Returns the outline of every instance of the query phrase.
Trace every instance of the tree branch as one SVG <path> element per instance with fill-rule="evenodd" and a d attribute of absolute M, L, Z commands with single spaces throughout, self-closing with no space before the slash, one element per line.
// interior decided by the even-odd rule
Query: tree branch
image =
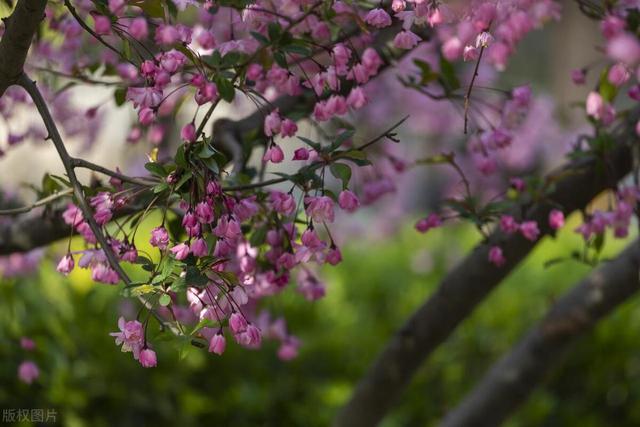
<path fill-rule="evenodd" d="M 335 420 L 334 427 L 355 427 L 376 425 L 396 401 L 414 373 L 431 352 L 447 338 L 462 320 L 466 318 L 483 299 L 524 259 L 537 243 L 525 239 L 518 234 L 508 236 L 498 231 L 492 234 L 487 241 L 479 245 L 443 279 L 438 288 L 392 337 L 358 385 L 352 396 Z M 525 212 L 524 219 L 537 221 L 541 230 L 541 238 L 553 232 L 548 225 L 548 215 L 551 209 L 561 206 L 565 214 L 584 208 L 599 192 L 611 187 L 631 171 L 632 163 L 630 143 L 636 141 L 630 118 L 624 129 L 617 135 L 618 144 L 605 159 L 593 158 L 572 162 L 547 177 L 547 182 L 553 183 L 555 189 L 546 200 L 530 205 L 520 205 L 516 210 Z M 504 266 L 498 268 L 487 261 L 490 246 L 499 244 L 508 258 Z"/>
<path fill-rule="evenodd" d="M 0 216 L 11 215 L 15 215 L 29 212 L 34 209 L 38 207 L 44 206 L 57 200 L 63 197 L 68 196 L 73 193 L 73 189 L 68 188 L 58 192 L 52 194 L 37 201 L 30 205 L 22 207 L 0 210 Z"/>
<path fill-rule="evenodd" d="M 465 398 L 461 404 L 442 421 L 441 427 L 486 426 L 495 426 L 501 424 L 516 407 L 522 403 L 569 346 L 583 333 L 637 292 L 640 286 L 638 271 L 640 267 L 640 242 L 636 241 L 614 260 L 606 263 L 561 298 L 550 310 L 543 320 L 526 335 L 512 350 L 493 366 L 483 379 Z"/>
<path fill-rule="evenodd" d="M 22 73 L 27 54 L 34 36 L 44 16 L 44 12 L 46 4 L 46 0 L 19 0 L 11 16 L 4 20 L 5 26 L 5 31 L 0 43 L 0 96 L 2 96 L 8 87 L 16 84 Z"/>
<path fill-rule="evenodd" d="M 77 202 L 83 214 L 84 218 L 87 222 L 101 247 L 111 267 L 126 284 L 130 284 L 130 280 L 128 276 L 121 267 L 119 262 L 112 250 L 101 228 L 94 219 L 92 210 L 87 202 L 81 185 L 76 176 L 72 158 L 68 153 L 54 121 L 43 97 L 36 85 L 27 75 L 23 73 L 18 80 L 18 84 L 25 89 L 32 99 L 38 111 L 44 122 L 45 126 L 63 164 L 68 178 L 71 184 Z"/>

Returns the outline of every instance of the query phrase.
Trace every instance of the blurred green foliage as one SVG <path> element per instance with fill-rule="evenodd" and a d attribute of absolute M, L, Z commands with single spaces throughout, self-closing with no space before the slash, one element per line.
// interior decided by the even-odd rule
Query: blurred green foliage
<path fill-rule="evenodd" d="M 128 354 L 121 354 L 108 333 L 117 329 L 118 310 L 136 310 L 120 299 L 116 288 L 91 284 L 87 274 L 75 273 L 68 279 L 56 274 L 50 260 L 31 278 L 0 281 L 0 408 L 56 408 L 61 425 L 74 426 L 326 426 L 390 336 L 433 290 L 440 279 L 479 238 L 468 228 L 444 228 L 424 236 L 407 229 L 394 239 L 374 242 L 363 238 L 346 247 L 343 265 L 322 272 L 329 285 L 327 298 L 310 304 L 291 288 L 266 304 L 275 314 L 284 313 L 292 331 L 304 341 L 299 358 L 287 363 L 277 360 L 275 344 L 269 343 L 260 351 L 248 351 L 231 344 L 222 358 L 191 347 L 178 352 L 173 341 L 155 342 L 160 364 L 156 369 L 144 369 Z M 463 396 L 501 354 L 509 349 L 561 293 L 590 271 L 589 267 L 570 260 L 544 269 L 544 262 L 581 246 L 571 231 L 564 231 L 557 240 L 548 239 L 516 270 L 424 365 L 405 394 L 391 397 L 400 402 L 384 423 L 384 427 L 432 425 Z M 632 300 L 578 342 L 554 370 L 548 381 L 509 422 L 508 426 L 640 426 L 640 359 L 637 349 L 640 315 L 637 300 Z M 32 359 L 40 366 L 41 378 L 30 386 L 17 381 L 17 365 L 24 359 Z M 29 354 L 18 346 L 21 335 L 35 338 L 38 350 Z M 608 249 L 610 256 L 623 246 L 619 241 Z"/>

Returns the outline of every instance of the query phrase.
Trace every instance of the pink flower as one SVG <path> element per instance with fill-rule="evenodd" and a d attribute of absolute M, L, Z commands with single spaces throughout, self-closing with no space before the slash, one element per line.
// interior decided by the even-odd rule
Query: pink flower
<path fill-rule="evenodd" d="M 191 245 L 190 249 L 194 256 L 199 257 L 203 257 L 207 255 L 208 255 L 208 247 L 206 241 L 202 238 L 197 238 Z"/>
<path fill-rule="evenodd" d="M 624 20 L 616 16 L 612 15 L 608 15 L 601 21 L 600 26 L 603 35 L 606 39 L 610 39 L 620 34 L 624 31 L 626 24 Z"/>
<path fill-rule="evenodd" d="M 498 267 L 503 266 L 506 261 L 501 248 L 497 246 L 493 246 L 489 251 L 489 256 L 488 258 L 491 263 Z"/>
<path fill-rule="evenodd" d="M 122 345 L 122 352 L 133 352 L 135 358 L 137 359 L 144 342 L 144 329 L 142 324 L 138 320 L 127 321 L 121 316 L 118 321 L 119 332 L 110 333 L 111 337 L 115 337 L 115 345 Z"/>
<path fill-rule="evenodd" d="M 334 212 L 334 203 L 332 199 L 326 196 L 322 196 L 318 197 L 305 197 L 304 201 L 306 206 L 306 212 L 315 222 L 333 222 L 335 217 Z"/>
<path fill-rule="evenodd" d="M 155 352 L 149 348 L 145 348 L 140 352 L 139 359 L 140 364 L 145 368 L 156 367 L 157 365 L 157 357 Z"/>
<path fill-rule="evenodd" d="M 245 331 L 247 328 L 247 322 L 243 315 L 236 312 L 233 312 L 229 318 L 229 325 L 231 329 L 234 334 L 238 334 Z"/>
<path fill-rule="evenodd" d="M 351 90 L 347 98 L 347 105 L 353 109 L 357 110 L 363 107 L 367 104 L 368 100 L 365 93 L 363 87 L 357 86 Z"/>
<path fill-rule="evenodd" d="M 520 226 L 520 231 L 523 236 L 527 239 L 531 241 L 535 241 L 538 237 L 540 233 L 538 225 L 535 221 L 524 221 Z"/>
<path fill-rule="evenodd" d="M 561 210 L 553 209 L 549 214 L 549 224 L 552 229 L 556 230 L 562 228 L 564 225 L 565 219 L 564 214 Z"/>
<path fill-rule="evenodd" d="M 216 333 L 210 340 L 209 348 L 209 352 L 221 355 L 224 353 L 226 346 L 226 338 L 220 333 Z"/>
<path fill-rule="evenodd" d="M 488 32 L 484 31 L 477 36 L 475 43 L 475 47 L 479 49 L 482 48 L 487 48 L 494 41 L 494 37 Z"/>
<path fill-rule="evenodd" d="M 306 299 L 310 301 L 317 300 L 324 297 L 326 293 L 326 290 L 324 284 L 318 281 L 316 277 L 308 271 L 304 269 L 300 271 L 298 278 L 298 291 L 303 294 Z"/>
<path fill-rule="evenodd" d="M 281 136 L 284 137 L 289 137 L 294 136 L 298 129 L 298 128 L 295 122 L 287 118 L 286 119 L 282 121 L 281 128 Z"/>
<path fill-rule="evenodd" d="M 148 34 L 148 29 L 147 20 L 143 17 L 138 17 L 133 19 L 129 27 L 129 32 L 133 38 L 139 41 L 147 38 Z"/>
<path fill-rule="evenodd" d="M 342 261 L 342 255 L 340 249 L 336 247 L 334 247 L 329 250 L 326 256 L 326 257 L 325 261 L 329 264 L 334 266 L 338 264 Z"/>
<path fill-rule="evenodd" d="M 410 49 L 414 47 L 421 41 L 420 37 L 410 31 L 406 30 L 401 32 L 396 35 L 393 42 L 395 47 L 401 49 Z"/>
<path fill-rule="evenodd" d="M 189 254 L 190 250 L 189 246 L 185 243 L 181 243 L 171 248 L 170 250 L 174 255 L 177 260 L 182 260 L 186 258 Z"/>
<path fill-rule="evenodd" d="M 417 231 L 421 233 L 425 233 L 433 228 L 439 227 L 442 223 L 441 217 L 435 213 L 431 213 L 427 217 L 420 220 L 416 223 L 415 227 Z"/>
<path fill-rule="evenodd" d="M 464 48 L 463 55 L 463 60 L 466 61 L 476 61 L 479 57 L 479 50 L 476 48 L 472 46 L 467 46 Z M 451 58 L 454 59 L 456 58 Z"/>
<path fill-rule="evenodd" d="M 519 227 L 518 223 L 515 220 L 512 216 L 508 215 L 503 215 L 500 219 L 500 228 L 504 233 L 509 234 L 513 234 L 518 231 Z"/>
<path fill-rule="evenodd" d="M 64 222 L 68 225 L 75 227 L 79 226 L 83 221 L 83 216 L 79 208 L 73 204 L 69 204 L 66 210 L 62 214 Z"/>
<path fill-rule="evenodd" d="M 263 162 L 271 162 L 275 164 L 280 163 L 284 160 L 284 153 L 280 147 L 276 144 L 271 144 L 269 148 L 266 151 L 263 157 Z"/>
<path fill-rule="evenodd" d="M 181 138 L 186 142 L 194 142 L 196 137 L 196 132 L 195 123 L 191 122 L 187 124 L 181 129 Z"/>
<path fill-rule="evenodd" d="M 377 28 L 383 28 L 391 25 L 392 21 L 390 16 L 385 10 L 380 8 L 376 8 L 369 11 L 365 18 L 365 22 L 370 25 Z"/>
<path fill-rule="evenodd" d="M 114 285 L 118 283 L 120 279 L 116 271 L 111 268 L 105 264 L 99 263 L 92 268 L 91 274 L 92 280 L 103 283 L 108 284 Z"/>
<path fill-rule="evenodd" d="M 164 45 L 172 45 L 180 40 L 180 34 L 177 28 L 173 26 L 169 25 L 160 25 L 157 29 L 155 35 L 155 40 L 157 44 Z"/>
<path fill-rule="evenodd" d="M 75 263 L 74 265 L 74 260 L 71 254 L 66 254 L 60 261 L 57 266 L 56 270 L 61 273 L 65 275 L 67 275 L 73 270 Z"/>
<path fill-rule="evenodd" d="M 272 191 L 269 197 L 271 204 L 274 210 L 279 213 L 286 216 L 291 215 L 295 211 L 296 207 L 296 203 L 294 197 L 290 194 L 284 193 L 277 191 Z"/>
<path fill-rule="evenodd" d="M 296 149 L 294 152 L 293 160 L 308 160 L 309 158 L 309 150 L 303 147 Z"/>
<path fill-rule="evenodd" d="M 138 120 L 141 125 L 146 126 L 150 125 L 155 119 L 156 114 L 154 110 L 148 107 L 147 107 L 140 109 L 138 113 Z"/>
<path fill-rule="evenodd" d="M 109 35 L 111 32 L 111 22 L 109 18 L 105 16 L 101 15 L 94 15 L 94 29 L 97 35 Z"/>
<path fill-rule="evenodd" d="M 36 346 L 35 342 L 31 339 L 27 337 L 21 337 L 20 341 L 20 345 L 22 349 L 29 351 L 31 351 L 35 350 Z"/>
<path fill-rule="evenodd" d="M 584 69 L 573 69 L 571 72 L 571 78 L 574 84 L 579 85 L 584 85 L 586 82 L 586 70 Z"/>
<path fill-rule="evenodd" d="M 605 102 L 601 95 L 597 92 L 592 91 L 589 94 L 586 101 L 586 110 L 587 114 L 597 120 L 601 121 L 603 125 L 607 125 L 612 123 L 615 118 L 615 111 L 612 106 Z"/>
<path fill-rule="evenodd" d="M 620 86 L 627 82 L 630 78 L 630 74 L 626 67 L 622 63 L 617 63 L 612 66 L 609 71 L 607 77 L 608 81 L 615 86 Z"/>
<path fill-rule="evenodd" d="M 628 33 L 623 33 L 609 40 L 607 47 L 607 55 L 615 61 L 623 62 L 628 65 L 633 65 L 640 61 L 640 43 L 636 37 Z"/>
<path fill-rule="evenodd" d="M 152 230 L 151 235 L 150 244 L 155 247 L 157 247 L 162 250 L 166 249 L 169 242 L 169 236 L 167 230 L 163 227 L 157 227 Z"/>
<path fill-rule="evenodd" d="M 477 49 L 472 46 L 468 46 L 464 47 L 461 41 L 458 37 L 451 37 L 446 40 L 443 44 L 441 50 L 443 57 L 449 61 L 453 61 L 457 59 L 462 55 L 464 60 L 467 61 L 472 59 L 476 59 L 478 55 Z"/>
<path fill-rule="evenodd" d="M 265 117 L 264 124 L 264 132 L 266 136 L 271 137 L 280 133 L 282 124 L 282 120 L 277 109 L 270 113 Z"/>
<path fill-rule="evenodd" d="M 353 212 L 357 210 L 360 204 L 359 200 L 355 194 L 349 190 L 343 190 L 338 197 L 338 201 L 340 208 L 349 212 Z"/>
<path fill-rule="evenodd" d="M 34 362 L 30 361 L 23 361 L 18 368 L 18 378 L 23 382 L 27 384 L 33 383 L 39 376 L 39 371 L 38 367 Z"/>
<path fill-rule="evenodd" d="M 208 82 L 200 86 L 197 91 L 194 98 L 197 104 L 201 105 L 205 104 L 209 102 L 213 102 L 218 99 L 219 94 L 217 88 L 216 84 Z"/>
<path fill-rule="evenodd" d="M 284 340 L 279 348 L 277 353 L 279 358 L 284 361 L 288 361 L 298 357 L 299 341 L 295 338 L 291 336 Z"/>
<path fill-rule="evenodd" d="M 207 224 L 213 222 L 214 218 L 214 213 L 212 208 L 210 204 L 204 201 L 198 203 L 195 208 L 195 216 L 200 223 Z M 195 227 L 195 224 L 191 225 Z"/>
<path fill-rule="evenodd" d="M 162 99 L 162 90 L 152 87 L 129 87 L 127 91 L 126 99 L 131 101 L 136 109 L 138 106 L 145 107 L 154 107 L 158 105 Z"/>

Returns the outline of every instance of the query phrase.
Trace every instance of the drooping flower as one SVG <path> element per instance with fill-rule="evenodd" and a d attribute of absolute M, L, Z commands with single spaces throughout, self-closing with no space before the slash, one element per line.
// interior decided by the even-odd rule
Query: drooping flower
<path fill-rule="evenodd" d="M 157 365 L 157 357 L 155 352 L 147 347 L 140 352 L 139 359 L 140 364 L 145 368 L 156 367 Z"/>

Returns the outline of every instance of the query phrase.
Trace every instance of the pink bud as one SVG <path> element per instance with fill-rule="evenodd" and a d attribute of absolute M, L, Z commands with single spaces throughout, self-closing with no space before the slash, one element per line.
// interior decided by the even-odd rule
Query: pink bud
<path fill-rule="evenodd" d="M 263 161 L 267 162 L 278 163 L 282 162 L 284 159 L 284 154 L 281 148 L 276 144 L 270 144 L 272 145 L 268 148 L 263 157 Z"/>
<path fill-rule="evenodd" d="M 38 367 L 34 362 L 30 361 L 23 361 L 18 368 L 18 376 L 21 381 L 27 384 L 30 384 L 38 378 L 40 373 Z"/>
<path fill-rule="evenodd" d="M 61 273 L 65 275 L 68 275 L 73 269 L 75 264 L 73 258 L 70 254 L 66 254 L 60 261 L 57 266 L 56 270 Z"/>
<path fill-rule="evenodd" d="M 439 227 L 443 223 L 439 216 L 435 213 L 431 213 L 429 216 L 418 221 L 415 226 L 416 230 L 421 233 L 425 233 L 433 228 Z"/>
<path fill-rule="evenodd" d="M 216 354 L 221 355 L 224 353 L 226 346 L 226 339 L 222 334 L 218 333 L 211 338 L 209 346 L 209 351 Z"/>
<path fill-rule="evenodd" d="M 552 229 L 556 230 L 562 228 L 564 225 L 565 219 L 564 214 L 561 210 L 553 209 L 549 214 L 549 224 Z"/>
<path fill-rule="evenodd" d="M 229 325 L 233 333 L 237 334 L 245 331 L 247 327 L 247 322 L 243 315 L 236 312 L 231 314 L 229 321 Z"/>
<path fill-rule="evenodd" d="M 498 267 L 503 266 L 506 261 L 501 248 L 497 246 L 492 246 L 489 252 L 489 261 L 493 264 Z"/>
<path fill-rule="evenodd" d="M 338 201 L 340 208 L 349 212 L 353 212 L 357 210 L 360 204 L 359 200 L 355 194 L 349 190 L 343 190 L 338 197 Z"/>
<path fill-rule="evenodd" d="M 579 85 L 584 85 L 586 82 L 586 70 L 584 69 L 575 69 L 571 71 L 571 78 L 574 84 Z"/>
<path fill-rule="evenodd" d="M 111 32 L 111 22 L 109 18 L 105 16 L 101 15 L 94 15 L 94 26 L 95 32 L 99 35 L 109 35 Z"/>
<path fill-rule="evenodd" d="M 134 39 L 140 41 L 147 38 L 148 34 L 148 29 L 147 20 L 143 17 L 138 17 L 133 19 L 131 23 L 129 28 L 129 32 Z"/>
<path fill-rule="evenodd" d="M 183 127 L 181 131 L 181 138 L 186 142 L 194 142 L 196 137 L 196 130 L 195 125 L 192 121 Z"/>
<path fill-rule="evenodd" d="M 155 352 L 150 349 L 146 348 L 140 351 L 139 357 L 139 361 L 141 365 L 145 368 L 156 367 L 157 365 L 157 357 Z"/>
<path fill-rule="evenodd" d="M 295 150 L 293 160 L 308 160 L 309 158 L 309 153 L 308 149 L 302 147 Z"/>

